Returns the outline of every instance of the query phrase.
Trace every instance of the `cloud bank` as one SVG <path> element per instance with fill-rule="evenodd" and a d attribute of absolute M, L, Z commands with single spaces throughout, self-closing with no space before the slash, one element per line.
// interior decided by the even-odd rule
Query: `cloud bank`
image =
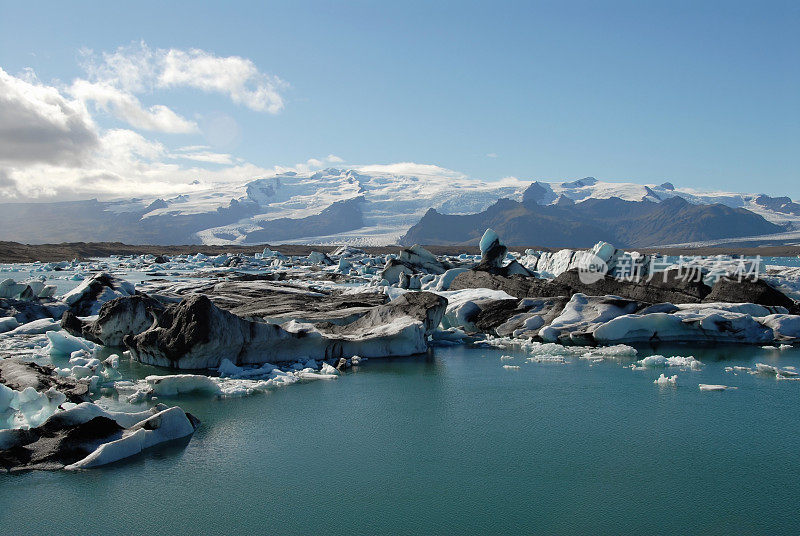
<path fill-rule="evenodd" d="M 155 49 L 140 43 L 104 53 L 83 50 L 81 65 L 86 74 L 67 83 L 42 83 L 30 68 L 15 76 L 0 68 L 0 201 L 102 199 L 164 197 L 206 189 L 220 184 L 241 185 L 253 179 L 289 171 L 308 172 L 345 163 L 343 158 L 333 154 L 308 159 L 290 166 L 261 167 L 207 145 L 169 146 L 169 135 L 195 136 L 214 125 L 205 135 L 209 140 L 226 130 L 225 118 L 233 122 L 228 131 L 238 128 L 233 118 L 195 115 L 191 120 L 162 104 L 143 105 L 142 99 L 152 100 L 164 91 L 183 88 L 221 96 L 256 113 L 276 114 L 285 107 L 281 92 L 288 87 L 284 81 L 260 71 L 251 60 L 237 56 L 221 57 L 199 49 Z M 433 175 L 463 178 L 463 174 L 439 167 L 406 162 L 356 167 L 365 172 L 423 176 Z M 163 135 L 154 140 L 152 132 Z M 111 117 L 122 123 L 108 122 Z M 217 147 L 227 145 L 211 141 Z"/>
<path fill-rule="evenodd" d="M 36 163 L 60 164 L 66 166 L 79 166 L 99 142 L 95 125 L 83 102 L 63 96 L 57 88 L 43 85 L 12 76 L 0 68 L 0 161 L 19 166 Z"/>
<path fill-rule="evenodd" d="M 204 146 L 170 149 L 159 141 L 146 137 L 147 132 L 166 134 L 200 134 L 199 125 L 163 104 L 143 105 L 141 96 L 152 98 L 164 91 L 185 88 L 222 96 L 257 113 L 277 114 L 285 107 L 281 91 L 288 87 L 285 82 L 259 70 L 251 60 L 237 56 L 222 57 L 200 49 L 153 49 L 143 42 L 105 53 L 81 50 L 84 75 L 68 83 L 41 83 L 31 68 L 16 76 L 0 67 L 0 200 L 25 200 L 41 198 L 75 199 L 93 196 L 104 198 L 181 193 L 210 183 L 242 181 L 276 172 Z M 331 155 L 297 164 L 299 170 L 342 160 Z M 124 123 L 123 128 L 102 125 L 110 116 Z"/>
<path fill-rule="evenodd" d="M 103 53 L 99 56 L 88 50 L 83 51 L 83 66 L 92 81 L 113 86 L 132 94 L 147 92 L 157 89 L 188 88 L 225 95 L 234 102 L 255 111 L 276 114 L 284 108 L 284 101 L 280 91 L 288 86 L 280 78 L 262 73 L 251 60 L 237 56 L 221 57 L 200 49 L 153 49 L 142 42 L 137 44 L 118 48 L 114 53 Z"/>

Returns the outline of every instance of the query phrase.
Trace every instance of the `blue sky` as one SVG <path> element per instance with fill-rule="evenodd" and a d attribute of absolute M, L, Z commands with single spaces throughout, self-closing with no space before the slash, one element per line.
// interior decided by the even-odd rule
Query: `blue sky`
<path fill-rule="evenodd" d="M 192 83 L 124 90 L 136 97 L 143 108 L 161 105 L 193 127 L 143 129 L 107 109 L 98 109 L 96 96 L 84 101 L 99 136 L 110 129 L 129 130 L 162 147 L 152 161 L 191 146 L 206 154 L 229 155 L 242 173 L 301 163 L 335 154 L 346 165 L 403 162 L 434 164 L 478 178 L 572 179 L 591 175 L 605 180 L 672 181 L 677 185 L 800 196 L 800 2 L 622 2 L 250 2 L 133 2 L 0 2 L 0 68 L 16 79 L 32 68 L 38 86 L 56 87 L 66 99 L 79 99 L 74 80 L 94 80 L 82 66 L 93 60 L 96 67 L 122 46 L 125 53 L 199 49 L 216 58 L 235 56 L 249 60 L 281 102 L 278 111 L 237 99 L 233 90 L 207 91 Z M 37 162 L 15 163 L 0 171 L 0 186 L 15 182 L 18 194 L 44 170 Z M 91 180 L 86 172 L 52 191 L 39 184 L 34 195 L 63 195 L 78 180 L 75 196 L 92 194 Z M 191 170 L 217 171 L 228 164 L 195 161 Z M 127 172 L 122 167 L 111 174 L 117 178 Z M 105 161 L 93 162 L 94 175 Z"/>

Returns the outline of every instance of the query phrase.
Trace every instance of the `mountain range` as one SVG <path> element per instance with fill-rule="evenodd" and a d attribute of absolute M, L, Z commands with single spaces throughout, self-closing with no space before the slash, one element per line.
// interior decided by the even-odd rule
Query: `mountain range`
<path fill-rule="evenodd" d="M 673 197 L 657 203 L 649 200 L 629 201 L 614 197 L 606 199 L 588 199 L 579 203 L 564 197 L 552 205 L 539 205 L 532 201 L 517 202 L 509 199 L 501 199 L 484 211 L 470 215 L 444 215 L 431 208 L 401 239 L 401 244 L 471 244 L 480 239 L 483 229 L 492 228 L 510 245 L 535 245 L 545 247 L 589 247 L 601 240 L 623 247 L 640 247 L 775 233 L 784 231 L 784 227 L 767 221 L 764 217 L 742 208 L 731 208 L 721 204 L 693 205 L 681 197 Z"/>
<path fill-rule="evenodd" d="M 475 242 L 487 227 L 492 227 L 511 245 L 584 247 L 602 239 L 626 248 L 725 239 L 734 237 L 767 236 L 800 230 L 800 205 L 787 197 L 725 192 L 704 192 L 671 184 L 643 185 L 630 182 L 605 182 L 591 178 L 562 182 L 534 182 L 511 178 L 495 181 L 480 181 L 434 166 L 419 166 L 408 172 L 389 171 L 378 166 L 351 169 L 331 168 L 313 172 L 286 172 L 233 184 L 204 184 L 198 180 L 187 186 L 187 193 L 173 197 L 0 204 L 0 240 L 34 243 L 89 241 L 119 241 L 131 244 L 236 244 L 283 243 L 376 245 L 400 244 L 458 244 Z"/>

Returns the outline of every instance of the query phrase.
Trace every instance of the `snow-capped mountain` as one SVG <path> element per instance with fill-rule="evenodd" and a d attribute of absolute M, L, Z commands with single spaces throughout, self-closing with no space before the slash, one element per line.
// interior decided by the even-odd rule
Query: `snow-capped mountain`
<path fill-rule="evenodd" d="M 318 172 L 303 174 L 291 172 L 252 181 L 245 186 L 245 195 L 237 200 L 241 203 L 256 205 L 255 212 L 248 220 L 207 229 L 198 233 L 204 243 L 251 243 L 253 235 L 267 239 L 258 241 L 280 240 L 287 242 L 340 243 L 344 241 L 361 245 L 381 245 L 394 243 L 432 206 L 448 214 L 464 214 L 482 211 L 501 197 L 520 198 L 528 183 L 515 179 L 492 182 L 472 180 L 456 174 L 410 175 L 382 172 L 367 172 L 352 170 L 327 169 Z M 338 216 L 347 220 L 330 234 L 324 232 L 324 226 L 318 227 L 319 235 L 270 237 L 275 220 L 303 220 L 313 217 L 337 203 L 349 202 L 352 210 Z M 294 222 L 301 226 L 304 222 Z"/>
<path fill-rule="evenodd" d="M 620 182 L 603 182 L 591 177 L 569 182 L 534 182 L 542 187 L 541 197 L 537 200 L 538 204 L 554 204 L 562 195 L 578 203 L 590 199 L 606 199 L 614 197 L 629 201 L 641 201 L 646 200 L 658 202 L 674 197 L 680 197 L 695 205 L 719 204 L 733 208 L 743 208 L 762 216 L 768 221 L 800 230 L 800 204 L 793 202 L 789 197 L 772 197 L 761 194 L 739 193 L 720 191 L 703 191 L 692 188 L 676 187 L 668 182 L 658 185 L 648 185 Z"/>
<path fill-rule="evenodd" d="M 657 185 L 599 181 L 593 178 L 562 182 L 534 182 L 511 178 L 495 181 L 480 181 L 434 166 L 413 166 L 406 171 L 380 166 L 366 166 L 355 169 L 329 169 L 305 172 L 286 172 L 233 184 L 211 185 L 191 184 L 186 194 L 164 199 L 155 197 L 119 200 L 42 203 L 9 203 L 0 205 L 0 239 L 33 243 L 71 241 L 120 241 L 130 243 L 191 243 L 224 244 L 295 243 L 374 245 L 394 244 L 432 208 L 442 215 L 479 214 L 502 198 L 545 206 L 561 206 L 595 200 L 618 198 L 628 201 L 657 203 L 678 196 L 695 205 L 721 204 L 733 208 L 747 209 L 788 230 L 800 229 L 800 205 L 787 198 L 724 192 L 702 192 L 688 188 L 677 188 L 668 183 Z"/>

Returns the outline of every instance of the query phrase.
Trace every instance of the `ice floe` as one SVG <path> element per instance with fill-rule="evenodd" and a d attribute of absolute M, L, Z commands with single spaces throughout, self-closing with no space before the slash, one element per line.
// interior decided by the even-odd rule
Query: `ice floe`
<path fill-rule="evenodd" d="M 703 364 L 692 356 L 676 356 L 666 357 L 662 355 L 650 355 L 636 362 L 639 367 L 661 368 L 668 367 L 676 367 L 687 368 L 693 370 L 699 370 Z"/>
<path fill-rule="evenodd" d="M 148 411 L 131 413 L 106 411 L 96 404 L 85 402 L 51 416 L 40 424 L 24 431 L 17 429 L 0 430 L 0 450 L 5 451 L 3 462 L 9 469 L 84 469 L 109 464 L 138 454 L 156 445 L 191 435 L 200 423 L 178 407 L 169 408 L 160 405 Z"/>
<path fill-rule="evenodd" d="M 667 376 L 662 373 L 660 375 L 653 383 L 660 386 L 673 386 L 677 385 L 677 381 L 678 375 Z"/>
<path fill-rule="evenodd" d="M 701 391 L 722 391 L 734 389 L 738 388 L 719 384 L 699 384 L 698 386 Z"/>

